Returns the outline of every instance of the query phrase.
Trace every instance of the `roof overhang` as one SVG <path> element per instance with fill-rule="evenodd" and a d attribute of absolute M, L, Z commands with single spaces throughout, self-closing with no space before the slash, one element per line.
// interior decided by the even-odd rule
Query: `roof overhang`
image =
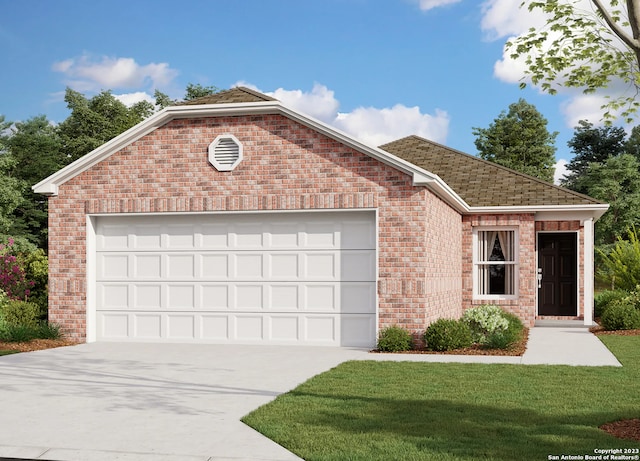
<path fill-rule="evenodd" d="M 524 207 L 471 207 L 439 176 L 419 167 L 384 150 L 361 142 L 349 135 L 325 123 L 287 107 L 279 101 L 169 106 L 109 141 L 33 186 L 34 192 L 50 196 L 56 196 L 61 185 L 107 158 L 125 147 L 173 120 L 209 117 L 258 115 L 282 115 L 398 170 L 412 177 L 413 185 L 426 187 L 461 214 L 508 213 L 536 213 L 536 219 L 550 219 L 554 216 L 575 219 L 598 219 L 608 208 L 607 204 Z"/>
<path fill-rule="evenodd" d="M 57 196 L 59 187 L 66 182 L 104 160 L 114 153 L 173 120 L 208 117 L 259 115 L 282 115 L 314 130 L 396 169 L 411 176 L 414 185 L 427 187 L 460 212 L 464 212 L 469 206 L 438 176 L 418 167 L 379 148 L 370 146 L 355 139 L 349 135 L 309 116 L 299 113 L 277 101 L 260 102 L 169 106 L 97 148 L 91 152 L 33 186 L 34 192 L 50 196 Z"/>
<path fill-rule="evenodd" d="M 469 207 L 468 213 L 473 214 L 490 214 L 519 213 L 534 214 L 536 221 L 550 221 L 573 220 L 579 220 L 582 224 L 587 220 L 592 219 L 595 223 L 609 208 L 609 204 L 579 204 L 575 205 L 557 205 L 535 206 L 526 206 L 522 207 L 514 206 Z"/>

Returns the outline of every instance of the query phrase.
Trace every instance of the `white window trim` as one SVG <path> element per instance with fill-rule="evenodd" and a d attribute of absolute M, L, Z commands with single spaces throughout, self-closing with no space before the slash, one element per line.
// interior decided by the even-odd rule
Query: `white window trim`
<path fill-rule="evenodd" d="M 472 242 L 472 269 L 473 291 L 473 300 L 517 300 L 519 297 L 519 257 L 520 253 L 519 238 L 519 228 L 516 226 L 479 226 L 473 227 Z M 478 257 L 478 232 L 483 232 L 486 231 L 514 231 L 514 242 L 515 256 L 513 265 L 514 267 L 514 294 L 510 295 L 500 295 L 480 294 L 478 284 L 478 268 L 481 263 Z"/>

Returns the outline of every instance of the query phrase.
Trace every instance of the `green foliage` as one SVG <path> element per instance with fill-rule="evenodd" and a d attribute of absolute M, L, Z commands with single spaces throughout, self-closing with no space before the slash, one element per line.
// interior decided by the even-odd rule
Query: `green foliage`
<path fill-rule="evenodd" d="M 595 233 L 596 244 L 614 243 L 617 236 L 625 233 L 626 229 L 640 222 L 640 164 L 636 158 L 628 154 L 623 154 L 616 157 L 611 157 L 604 164 L 594 163 L 590 164 L 586 171 L 576 182 L 579 188 L 585 190 L 588 195 L 610 204 L 610 208 L 599 220 L 596 226 Z"/>
<path fill-rule="evenodd" d="M 12 177 L 22 182 L 25 186 L 21 190 L 23 200 L 12 214 L 13 224 L 8 233 L 17 236 L 21 236 L 39 246 L 45 248 L 47 243 L 47 200 L 39 194 L 35 194 L 30 187 L 58 170 L 67 164 L 68 160 L 62 150 L 62 143 L 57 128 L 47 120 L 45 116 L 38 116 L 12 126 L 11 133 L 6 142 L 8 153 L 14 161 L 12 166 L 7 173 Z"/>
<path fill-rule="evenodd" d="M 432 323 L 425 332 L 424 336 L 424 340 L 428 349 L 435 351 L 445 351 L 468 347 L 473 344 L 471 332 L 468 323 L 460 320 L 448 319 L 441 318 Z"/>
<path fill-rule="evenodd" d="M 601 249 L 597 249 L 601 265 L 597 272 L 599 279 L 607 283 L 612 287 L 628 291 L 633 291 L 640 283 L 640 240 L 635 227 L 630 227 L 627 232 L 628 240 L 625 240 L 620 237 L 609 253 L 605 253 Z"/>
<path fill-rule="evenodd" d="M 612 303 L 620 301 L 629 296 L 631 294 L 627 291 L 618 289 L 616 290 L 607 290 L 597 293 L 594 297 L 594 316 L 597 318 L 601 317 L 604 312 Z"/>
<path fill-rule="evenodd" d="M 566 166 L 568 172 L 562 181 L 562 185 L 578 192 L 588 194 L 590 190 L 579 180 L 592 163 L 604 164 L 610 158 L 624 153 L 627 148 L 633 149 L 633 145 L 625 143 L 626 133 L 622 127 L 613 127 L 609 126 L 599 127 L 594 127 L 592 123 L 581 119 L 575 128 L 573 138 L 567 143 L 574 155 L 572 159 Z"/>
<path fill-rule="evenodd" d="M 18 164 L 17 160 L 7 153 L 0 154 L 0 235 L 8 235 L 12 233 L 15 228 L 15 215 L 18 209 L 24 204 L 25 200 L 23 194 L 27 188 L 26 183 L 18 178 L 12 176 L 12 172 Z"/>
<path fill-rule="evenodd" d="M 413 341 L 410 333 L 406 330 L 398 326 L 391 326 L 381 330 L 379 334 L 377 347 L 379 351 L 388 352 L 398 352 L 411 350 L 413 347 Z"/>
<path fill-rule="evenodd" d="M 582 88 L 585 93 L 593 93 L 598 89 L 624 85 L 629 87 L 629 92 L 617 98 L 612 98 L 601 107 L 604 119 L 610 121 L 619 114 L 625 121 L 630 122 L 640 106 L 636 97 L 640 84 L 640 47 L 629 31 L 640 29 L 640 12 L 636 10 L 637 2 L 626 2 L 623 7 L 617 0 L 609 3 L 609 8 L 604 8 L 600 1 L 592 0 L 593 9 L 582 9 L 577 2 L 563 2 L 556 0 L 526 2 L 530 11 L 539 10 L 547 14 L 546 26 L 541 28 L 531 28 L 529 32 L 506 44 L 506 48 L 512 59 L 525 59 L 526 74 L 533 84 L 549 94 L 556 94 L 560 87 Z M 526 82 L 521 82 L 521 89 L 527 86 Z"/>
<path fill-rule="evenodd" d="M 508 323 L 506 329 L 498 329 L 487 335 L 485 342 L 486 347 L 493 349 L 505 349 L 516 343 L 522 339 L 524 328 L 522 321 L 514 314 L 506 312 L 502 312 L 502 316 Z"/>
<path fill-rule="evenodd" d="M 204 86 L 200 84 L 195 84 L 189 83 L 186 88 L 184 100 L 187 101 L 195 99 L 217 93 L 220 90 L 214 86 Z"/>
<path fill-rule="evenodd" d="M 611 303 L 603 313 L 601 319 L 602 326 L 607 330 L 619 330 L 640 329 L 640 309 L 639 311 L 633 303 L 622 301 Z"/>
<path fill-rule="evenodd" d="M 509 325 L 508 320 L 503 316 L 504 311 L 497 306 L 493 305 L 483 305 L 471 308 L 466 310 L 461 319 L 468 324 L 472 333 L 472 337 L 475 343 L 485 345 L 489 336 L 497 331 L 502 331 L 507 329 Z"/>
<path fill-rule="evenodd" d="M 476 137 L 475 144 L 481 158 L 553 183 L 555 167 L 555 139 L 558 133 L 550 133 L 547 129 L 547 120 L 539 113 L 535 107 L 521 98 L 517 103 L 511 104 L 507 113 L 503 111 L 487 129 L 479 128 L 473 128 L 473 133 Z"/>
<path fill-rule="evenodd" d="M 65 101 L 72 114 L 60 124 L 59 131 L 64 151 L 68 156 L 68 162 L 73 161 L 81 157 L 140 122 L 153 113 L 154 107 L 149 103 L 138 103 L 128 107 L 113 96 L 110 91 L 104 91 L 89 99 L 77 91 L 67 88 L 65 95 Z"/>
<path fill-rule="evenodd" d="M 9 325 L 18 325 L 30 327 L 34 327 L 38 325 L 39 322 L 40 312 L 38 305 L 30 302 L 19 300 L 8 300 L 7 302 L 0 306 L 0 318 Z"/>
<path fill-rule="evenodd" d="M 25 342 L 37 339 L 59 339 L 62 337 L 59 326 L 54 324 L 49 324 L 45 322 L 40 322 L 34 325 L 12 324 L 4 321 L 0 318 L 0 341 L 9 342 Z"/>

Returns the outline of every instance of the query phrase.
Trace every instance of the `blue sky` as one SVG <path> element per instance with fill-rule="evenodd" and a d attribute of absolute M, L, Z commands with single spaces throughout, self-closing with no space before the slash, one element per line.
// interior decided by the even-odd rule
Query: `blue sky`
<path fill-rule="evenodd" d="M 44 113 L 53 122 L 63 121 L 69 113 L 62 98 L 67 85 L 89 96 L 107 88 L 127 102 L 151 97 L 155 88 L 180 99 L 188 82 L 227 88 L 240 84 L 254 87 L 374 145 L 414 133 L 475 155 L 473 127 L 485 128 L 512 103 L 522 98 L 535 105 L 549 121 L 548 130 L 561 132 L 556 143 L 558 160 L 571 158 L 567 144 L 580 117 L 599 122 L 593 115 L 595 102 L 572 92 L 556 96 L 541 95 L 535 88 L 518 89 L 521 66 L 502 57 L 505 40 L 524 31 L 537 20 L 518 8 L 518 0 L 189 0 L 180 1 L 147 0 L 0 0 L 0 59 L 4 66 L 0 76 L 0 113 L 13 122 Z"/>

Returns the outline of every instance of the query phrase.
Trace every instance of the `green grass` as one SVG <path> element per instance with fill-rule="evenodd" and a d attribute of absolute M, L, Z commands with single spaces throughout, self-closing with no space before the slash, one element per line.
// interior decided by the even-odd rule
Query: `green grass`
<path fill-rule="evenodd" d="M 596 448 L 640 448 L 640 442 L 618 440 L 597 428 L 604 423 L 624 418 L 640 418 L 640 337 L 607 336 L 601 338 L 623 364 L 623 368 L 591 367 L 374 362 L 347 362 L 310 380 L 246 416 L 243 421 L 306 460 L 547 460 L 549 455 L 593 455 Z"/>
<path fill-rule="evenodd" d="M 12 350 L 0 350 L 0 356 L 14 354 L 14 353 L 18 353 L 20 351 Z"/>

